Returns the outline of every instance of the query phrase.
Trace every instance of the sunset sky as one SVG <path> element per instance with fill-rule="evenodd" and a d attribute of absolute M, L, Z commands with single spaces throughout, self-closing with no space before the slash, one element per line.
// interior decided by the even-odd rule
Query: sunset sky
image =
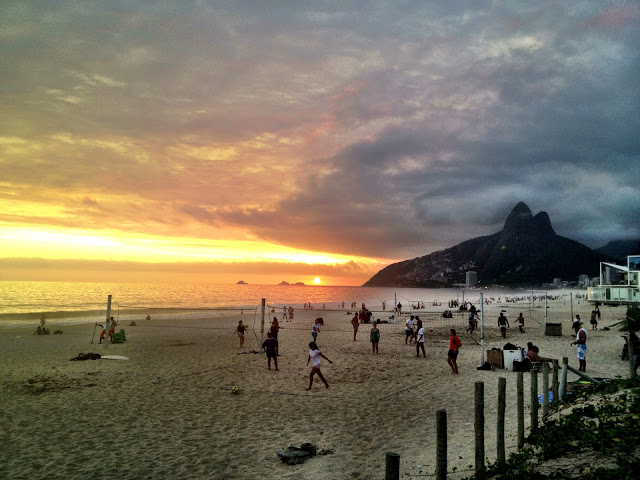
<path fill-rule="evenodd" d="M 319 1 L 35 2 L 20 0 L 0 3 L 0 103 L 0 280 L 191 281 L 266 283 L 319 281 L 326 285 L 360 285 L 388 263 L 424 255 L 501 229 L 508 212 L 521 200 L 535 213 L 546 210 L 557 233 L 596 248 L 613 239 L 640 238 L 640 5 L 634 1 Z"/>

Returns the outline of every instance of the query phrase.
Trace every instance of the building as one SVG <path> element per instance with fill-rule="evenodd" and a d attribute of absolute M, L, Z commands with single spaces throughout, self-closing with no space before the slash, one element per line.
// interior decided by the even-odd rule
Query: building
<path fill-rule="evenodd" d="M 465 286 L 468 287 L 472 287 L 477 286 L 478 281 L 477 278 L 477 272 L 473 271 L 467 271 L 466 274 L 466 279 Z"/>
<path fill-rule="evenodd" d="M 589 287 L 590 285 L 590 279 L 588 275 L 584 274 L 583 274 L 578 277 L 578 284 L 576 285 L 580 286 Z"/>
<path fill-rule="evenodd" d="M 640 287 L 639 283 L 640 275 L 640 255 L 627 256 L 627 265 L 623 266 L 604 262 L 600 262 L 600 268 L 599 285 L 595 287 L 591 287 L 587 289 L 588 301 L 595 302 L 617 304 L 621 304 L 640 303 Z"/>

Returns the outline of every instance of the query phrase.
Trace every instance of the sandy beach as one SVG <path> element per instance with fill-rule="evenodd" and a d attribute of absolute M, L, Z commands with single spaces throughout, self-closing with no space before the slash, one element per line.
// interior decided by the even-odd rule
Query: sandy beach
<path fill-rule="evenodd" d="M 260 326 L 248 315 L 252 328 L 242 349 L 231 328 L 178 328 L 119 325 L 126 330 L 127 343 L 105 346 L 90 342 L 95 325 L 48 325 L 52 330 L 63 329 L 63 335 L 33 336 L 36 325 L 1 327 L 0 415 L 0 477 L 10 479 L 152 479 L 197 478 L 220 479 L 384 479 L 385 452 L 401 454 L 401 479 L 422 478 L 435 472 L 436 410 L 446 407 L 448 420 L 448 456 L 450 479 L 472 475 L 468 469 L 474 462 L 473 407 L 474 381 L 485 382 L 487 461 L 494 461 L 498 378 L 507 378 L 507 450 L 516 450 L 516 373 L 503 370 L 477 371 L 482 353 L 477 332 L 472 337 L 465 333 L 466 317 L 455 325 L 463 343 L 458 361 L 460 375 L 452 375 L 446 361 L 449 325 L 444 320 L 427 323 L 426 358 L 416 358 L 415 346 L 405 345 L 403 316 L 394 324 L 381 325 L 380 355 L 372 355 L 368 325 L 362 325 L 355 343 L 346 312 L 296 311 L 296 322 L 281 322 L 279 371 L 268 371 L 265 354 L 250 353 L 259 348 Z M 545 304 L 495 302 L 484 307 L 486 349 L 503 346 L 507 341 L 524 347 L 529 340 L 539 347 L 541 356 L 556 358 L 568 357 L 570 366 L 578 367 L 568 302 L 549 302 L 547 321 L 562 323 L 563 336 L 544 336 Z M 592 306 L 582 301 L 573 305 L 588 330 L 587 374 L 596 377 L 628 376 L 628 364 L 619 359 L 623 341 L 617 328 L 592 331 L 588 321 Z M 317 378 L 311 391 L 306 391 L 310 368 L 306 365 L 311 324 L 315 316 L 323 316 L 329 324 L 318 336 L 319 349 L 334 363 L 322 362 L 322 370 L 330 385 L 327 390 Z M 298 465 L 282 464 L 276 451 L 310 441 L 326 452 Z M 625 315 L 625 307 L 601 307 L 600 328 L 617 322 Z M 74 356 L 88 352 L 127 356 L 129 360 L 68 361 Z M 505 342 L 497 329 L 497 317 L 504 308 L 511 325 Z M 524 312 L 526 334 L 519 334 L 515 320 L 519 312 Z M 525 408 L 529 408 L 529 374 L 525 374 Z M 230 390 L 234 384 L 241 390 L 235 395 Z"/>

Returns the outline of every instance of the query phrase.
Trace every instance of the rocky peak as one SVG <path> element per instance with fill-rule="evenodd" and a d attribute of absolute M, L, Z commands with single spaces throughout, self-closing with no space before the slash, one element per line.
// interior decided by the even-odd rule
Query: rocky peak
<path fill-rule="evenodd" d="M 527 205 L 523 202 L 519 202 L 513 209 L 506 219 L 503 230 L 506 231 L 511 231 L 525 229 L 531 227 L 533 222 L 533 216 L 531 211 Z"/>

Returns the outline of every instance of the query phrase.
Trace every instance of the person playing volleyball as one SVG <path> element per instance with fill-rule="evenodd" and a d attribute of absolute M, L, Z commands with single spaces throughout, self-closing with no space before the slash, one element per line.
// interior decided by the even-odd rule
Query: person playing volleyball
<path fill-rule="evenodd" d="M 313 382 L 313 378 L 316 373 L 324 383 L 326 388 L 329 388 L 329 385 L 324 377 L 321 372 L 320 367 L 320 356 L 326 360 L 330 363 L 333 363 L 326 356 L 321 353 L 317 346 L 315 342 L 309 342 L 309 349 L 310 347 L 307 363 L 308 367 L 310 360 L 312 363 L 312 367 L 309 378 L 309 385 L 307 391 L 311 389 Z"/>
<path fill-rule="evenodd" d="M 246 329 L 246 327 L 244 326 L 242 321 L 239 321 L 239 323 L 234 333 L 235 334 L 237 333 L 240 342 L 239 346 L 242 347 L 244 343 L 245 338 L 244 336 Z"/>

